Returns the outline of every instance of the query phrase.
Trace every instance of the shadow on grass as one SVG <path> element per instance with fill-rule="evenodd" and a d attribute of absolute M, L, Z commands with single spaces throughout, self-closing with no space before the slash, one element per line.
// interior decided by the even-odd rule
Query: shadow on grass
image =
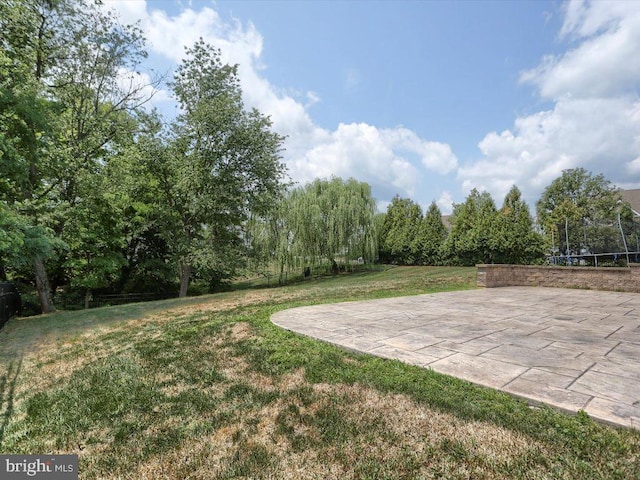
<path fill-rule="evenodd" d="M 11 361 L 19 350 L 30 351 L 45 343 L 57 343 L 66 338 L 73 338 L 99 327 L 104 328 L 176 309 L 236 298 L 245 294 L 250 290 L 263 290 L 266 286 L 253 286 L 239 281 L 230 291 L 198 296 L 134 303 L 81 310 L 61 311 L 51 314 L 11 319 L 5 326 L 1 333 L 9 337 L 0 337 L 0 361 L 6 364 Z M 321 276 L 313 279 L 313 285 L 318 287 L 332 283 L 337 280 L 341 284 L 348 284 L 352 282 L 365 281 L 367 277 L 388 271 L 390 267 L 379 268 L 343 273 L 337 276 Z M 297 289 L 308 289 L 308 281 L 301 281 L 282 286 L 271 286 L 272 290 L 292 288 Z"/>
<path fill-rule="evenodd" d="M 14 411 L 14 398 L 16 385 L 18 377 L 22 368 L 22 354 L 20 354 L 18 358 L 10 362 L 6 371 L 0 380 L 0 407 L 2 410 L 0 414 L 1 421 L 0 426 L 0 448 L 3 446 L 4 436 Z"/>

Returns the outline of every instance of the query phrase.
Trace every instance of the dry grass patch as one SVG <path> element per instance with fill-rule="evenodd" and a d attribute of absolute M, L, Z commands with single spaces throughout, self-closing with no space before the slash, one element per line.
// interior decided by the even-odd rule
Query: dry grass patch
<path fill-rule="evenodd" d="M 324 398 L 335 398 L 334 407 L 340 417 L 363 427 L 355 442 L 348 442 L 344 452 L 352 463 L 362 461 L 362 448 L 368 449 L 367 459 L 375 458 L 383 463 L 391 458 L 400 461 L 409 451 L 421 465 L 419 474 L 429 476 L 428 471 L 444 471 L 474 478 L 495 478 L 494 466 L 507 464 L 534 451 L 538 455 L 546 450 L 544 443 L 532 441 L 530 437 L 487 422 L 464 421 L 451 414 L 439 412 L 416 402 L 406 395 L 382 394 L 376 390 L 358 385 L 314 385 L 314 391 L 321 393 Z M 373 425 L 377 428 L 367 428 Z"/>
<path fill-rule="evenodd" d="M 39 318 L 31 325 L 17 322 L 9 334 L 13 347 L 22 347 L 23 359 L 20 371 L 7 343 L 0 345 L 0 361 L 4 364 L 6 384 L 1 404 L 7 421 L 0 434 L 3 450 L 27 453 L 52 452 L 79 453 L 82 479 L 210 479 L 245 478 L 304 479 L 415 478 L 640 478 L 637 456 L 640 436 L 599 426 L 582 417 L 574 419 L 543 409 L 532 410 L 512 398 L 425 370 L 346 351 L 273 327 L 268 316 L 285 301 L 291 306 L 322 301 L 351 300 L 414 292 L 430 282 L 449 288 L 437 269 L 393 269 L 387 280 L 342 277 L 274 290 L 245 291 L 167 303 L 165 312 L 131 306 L 52 316 L 69 320 L 57 330 Z"/>
<path fill-rule="evenodd" d="M 205 438 L 192 438 L 177 448 L 146 461 L 124 478 L 151 479 L 187 478 L 202 479 L 235 477 L 296 479 L 300 478 L 357 479 L 377 471 L 384 477 L 384 472 L 395 478 L 510 478 L 500 467 L 532 454 L 540 455 L 546 447 L 523 435 L 483 422 L 464 422 L 452 415 L 435 411 L 417 403 L 405 395 L 382 394 L 370 388 L 359 385 L 311 385 L 303 381 L 299 372 L 283 382 L 292 387 L 274 403 L 247 412 L 232 425 L 223 427 Z M 293 392 L 304 386 L 311 388 L 311 397 L 302 402 Z"/>

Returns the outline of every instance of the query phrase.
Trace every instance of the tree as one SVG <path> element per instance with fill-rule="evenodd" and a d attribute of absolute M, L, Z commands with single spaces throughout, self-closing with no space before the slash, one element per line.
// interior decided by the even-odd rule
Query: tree
<path fill-rule="evenodd" d="M 443 221 L 441 212 L 434 200 L 430 205 L 421 223 L 419 237 L 420 244 L 421 262 L 427 265 L 438 265 L 442 260 L 442 248 L 448 233 Z"/>
<path fill-rule="evenodd" d="M 494 233 L 496 210 L 495 204 L 490 194 L 473 189 L 468 196 L 463 204 L 454 205 L 454 209 L 451 219 L 452 227 L 444 246 L 446 256 L 451 263 L 463 265 L 474 265 L 480 263 L 493 263 L 495 255 L 491 245 L 491 240 Z"/>
<path fill-rule="evenodd" d="M 292 244 L 295 237 L 295 215 L 294 196 L 290 192 L 283 194 L 273 209 L 269 211 L 267 215 L 252 215 L 248 224 L 248 243 L 250 247 L 250 258 L 258 268 L 266 267 L 265 275 L 270 276 L 270 266 L 275 264 L 278 272 L 280 285 L 284 282 L 285 274 L 285 269 L 296 264 L 292 255 Z"/>
<path fill-rule="evenodd" d="M 497 214 L 490 247 L 495 251 L 495 262 L 507 264 L 530 264 L 543 258 L 544 250 L 544 240 L 538 232 L 534 231 L 532 218 L 527 205 L 522 198 L 520 190 L 514 185 L 505 197 L 503 205 Z"/>
<path fill-rule="evenodd" d="M 0 40 L 8 62 L 0 62 L 18 95 L 2 97 L 17 107 L 29 104 L 29 109 L 15 108 L 12 117 L 20 129 L 6 129 L 13 138 L 3 142 L 12 155 L 11 184 L 20 186 L 20 196 L 14 195 L 7 203 L 13 211 L 25 216 L 29 225 L 46 227 L 40 231 L 53 232 L 58 240 L 64 240 L 65 231 L 76 232 L 75 228 L 66 228 L 73 215 L 90 221 L 109 218 L 113 215 L 87 217 L 86 213 L 93 209 L 87 202 L 100 196 L 85 196 L 96 185 L 94 178 L 108 162 L 114 138 L 136 126 L 129 115 L 149 98 L 144 92 L 147 86 L 135 80 L 135 70 L 146 55 L 143 49 L 144 40 L 138 27 L 120 25 L 113 15 L 97 4 L 76 0 L 35 0 L 7 2 L 0 4 Z M 34 278 L 44 313 L 54 310 L 43 251 L 33 251 Z M 92 244 L 81 245 L 75 237 L 73 248 L 67 249 L 62 262 L 75 262 L 76 252 L 91 250 Z M 114 253 L 94 249 L 94 266 L 101 263 L 101 256 Z M 26 103 L 20 100 L 20 95 L 31 100 Z M 91 242 L 92 235 L 82 237 Z M 105 225 L 94 225 L 98 230 Z"/>
<path fill-rule="evenodd" d="M 242 229 L 251 212 L 266 213 L 275 203 L 286 170 L 279 157 L 283 138 L 271 130 L 271 121 L 255 109 L 248 111 L 244 108 L 236 67 L 223 64 L 219 52 L 201 40 L 186 52 L 187 56 L 178 67 L 171 86 L 182 111 L 167 138 L 157 137 L 155 143 L 149 144 L 153 151 L 148 159 L 151 174 L 155 176 L 160 187 L 159 196 L 164 219 L 163 234 L 172 251 L 179 270 L 180 282 L 180 296 L 186 295 L 193 268 L 219 270 L 220 262 L 228 264 L 230 257 L 242 242 Z"/>
<path fill-rule="evenodd" d="M 126 264 L 122 251 L 125 243 L 122 222 L 123 215 L 112 200 L 114 195 L 105 189 L 104 176 L 92 176 L 93 182 L 84 181 L 95 187 L 90 191 L 84 191 L 82 196 L 65 215 L 64 228 L 61 236 L 64 240 L 66 256 L 62 265 L 70 281 L 71 287 L 83 289 L 85 293 L 85 308 L 89 308 L 89 303 L 94 289 L 104 288 L 118 280 L 121 268 Z"/>
<path fill-rule="evenodd" d="M 318 179 L 304 187 L 293 192 L 291 198 L 291 210 L 293 225 L 292 260 L 299 262 L 307 258 L 316 264 L 328 259 L 334 265 L 339 257 L 346 263 L 361 257 L 368 261 L 374 260 L 376 249 L 376 234 L 373 221 L 376 209 L 369 185 L 354 179 L 344 180 L 335 177 L 328 180 Z"/>
<path fill-rule="evenodd" d="M 263 258 L 278 265 L 281 281 L 285 268 L 301 270 L 308 266 L 331 265 L 335 272 L 338 267 L 338 261 L 346 267 L 361 258 L 368 262 L 374 261 L 377 253 L 376 207 L 369 184 L 351 179 L 346 181 L 334 177 L 329 180 L 319 179 L 302 187 L 295 188 L 287 192 L 278 207 L 267 217 L 255 218 L 252 224 L 252 245 L 255 250 L 262 252 Z"/>
<path fill-rule="evenodd" d="M 162 121 L 155 111 L 149 114 L 139 114 L 139 132 L 128 139 L 124 138 L 119 147 L 110 158 L 108 164 L 102 174 L 104 185 L 102 189 L 113 211 L 119 212 L 114 223 L 118 225 L 121 232 L 123 244 L 122 253 L 124 260 L 119 280 L 113 284 L 115 289 L 126 293 L 133 292 L 143 292 L 167 295 L 176 290 L 176 269 L 166 237 L 162 230 L 166 224 L 159 194 L 161 190 L 158 180 L 151 167 L 157 162 L 153 155 L 163 154 L 164 144 L 154 148 L 155 138 L 162 129 Z"/>
<path fill-rule="evenodd" d="M 22 222 L 23 219 L 18 216 L 0 201 L 0 281 L 7 281 L 7 276 L 5 266 L 10 260 L 13 264 L 14 259 L 18 257 L 24 245 L 24 226 Z"/>
<path fill-rule="evenodd" d="M 544 191 L 536 206 L 538 221 L 548 239 L 551 236 L 554 244 L 559 245 L 560 252 L 567 253 L 571 251 L 578 252 L 583 248 L 596 252 L 602 249 L 617 236 L 616 229 L 611 227 L 617 223 L 617 205 L 621 201 L 618 189 L 614 186 L 602 175 L 594 175 L 583 168 L 563 170 L 561 176 L 554 180 Z M 569 242 L 568 246 L 566 240 L 568 236 Z"/>
<path fill-rule="evenodd" d="M 383 261 L 391 263 L 397 263 L 403 265 L 412 265 L 417 263 L 421 256 L 421 246 L 418 239 L 422 217 L 422 211 L 419 205 L 411 200 L 395 196 L 388 207 L 382 228 L 382 242 L 380 256 Z"/>
<path fill-rule="evenodd" d="M 0 51 L 0 159 L 0 199 L 6 212 L 6 224 L 13 223 L 13 249 L 17 244 L 22 247 L 22 257 L 11 255 L 5 250 L 4 261 L 21 264 L 25 260 L 33 264 L 34 276 L 43 312 L 55 311 L 50 296 L 50 289 L 44 263 L 51 253 L 50 231 L 42 227 L 37 215 L 40 199 L 43 193 L 41 178 L 48 169 L 48 159 L 41 154 L 51 140 L 49 123 L 51 116 L 50 102 L 45 99 L 41 77 L 40 62 L 43 38 L 34 34 L 44 29 L 45 19 L 41 18 L 40 29 L 37 28 L 37 8 L 21 2 L 0 4 L 0 43 L 3 47 Z M 34 240 L 30 249 L 24 242 L 26 238 Z M 34 234 L 41 235 L 38 239 Z"/>

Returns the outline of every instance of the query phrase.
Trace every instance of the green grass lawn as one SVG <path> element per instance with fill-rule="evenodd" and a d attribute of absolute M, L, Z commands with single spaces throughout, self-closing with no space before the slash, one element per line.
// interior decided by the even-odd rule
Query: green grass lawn
<path fill-rule="evenodd" d="M 0 453 L 78 453 L 81 479 L 339 478 L 474 478 L 625 479 L 640 478 L 640 432 L 613 428 L 593 422 L 586 415 L 568 416 L 547 408 L 533 408 L 511 396 L 417 367 L 347 351 L 276 328 L 268 319 L 275 311 L 301 305 L 475 288 L 475 268 L 402 267 L 315 279 L 279 288 L 248 288 L 214 295 L 11 320 L 0 333 Z"/>

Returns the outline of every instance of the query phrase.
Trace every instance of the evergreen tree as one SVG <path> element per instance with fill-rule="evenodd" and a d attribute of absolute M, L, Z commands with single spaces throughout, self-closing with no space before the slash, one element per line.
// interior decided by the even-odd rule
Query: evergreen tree
<path fill-rule="evenodd" d="M 421 253 L 421 262 L 426 265 L 439 265 L 442 261 L 442 249 L 448 233 L 443 221 L 441 212 L 434 200 L 430 205 L 421 223 L 419 238 Z"/>
<path fill-rule="evenodd" d="M 494 233 L 496 213 L 496 207 L 491 195 L 487 192 L 480 193 L 477 189 L 473 189 L 463 204 L 454 205 L 454 211 L 451 219 L 452 228 L 445 243 L 445 255 L 450 263 L 469 266 L 481 263 L 493 263 L 495 259 L 495 253 L 490 243 Z"/>
<path fill-rule="evenodd" d="M 419 262 L 422 254 L 419 236 L 422 219 L 422 211 L 419 205 L 409 199 L 395 196 L 387 209 L 382 228 L 380 252 L 380 257 L 383 262 L 404 265 L 413 265 Z"/>
<path fill-rule="evenodd" d="M 503 205 L 496 217 L 495 227 L 493 231 L 491 246 L 495 253 L 494 261 L 498 263 L 511 264 L 529 264 L 542 260 L 544 251 L 544 241 L 541 235 L 534 231 L 532 218 L 528 207 L 522 198 L 520 190 L 514 185 L 505 197 Z"/>

